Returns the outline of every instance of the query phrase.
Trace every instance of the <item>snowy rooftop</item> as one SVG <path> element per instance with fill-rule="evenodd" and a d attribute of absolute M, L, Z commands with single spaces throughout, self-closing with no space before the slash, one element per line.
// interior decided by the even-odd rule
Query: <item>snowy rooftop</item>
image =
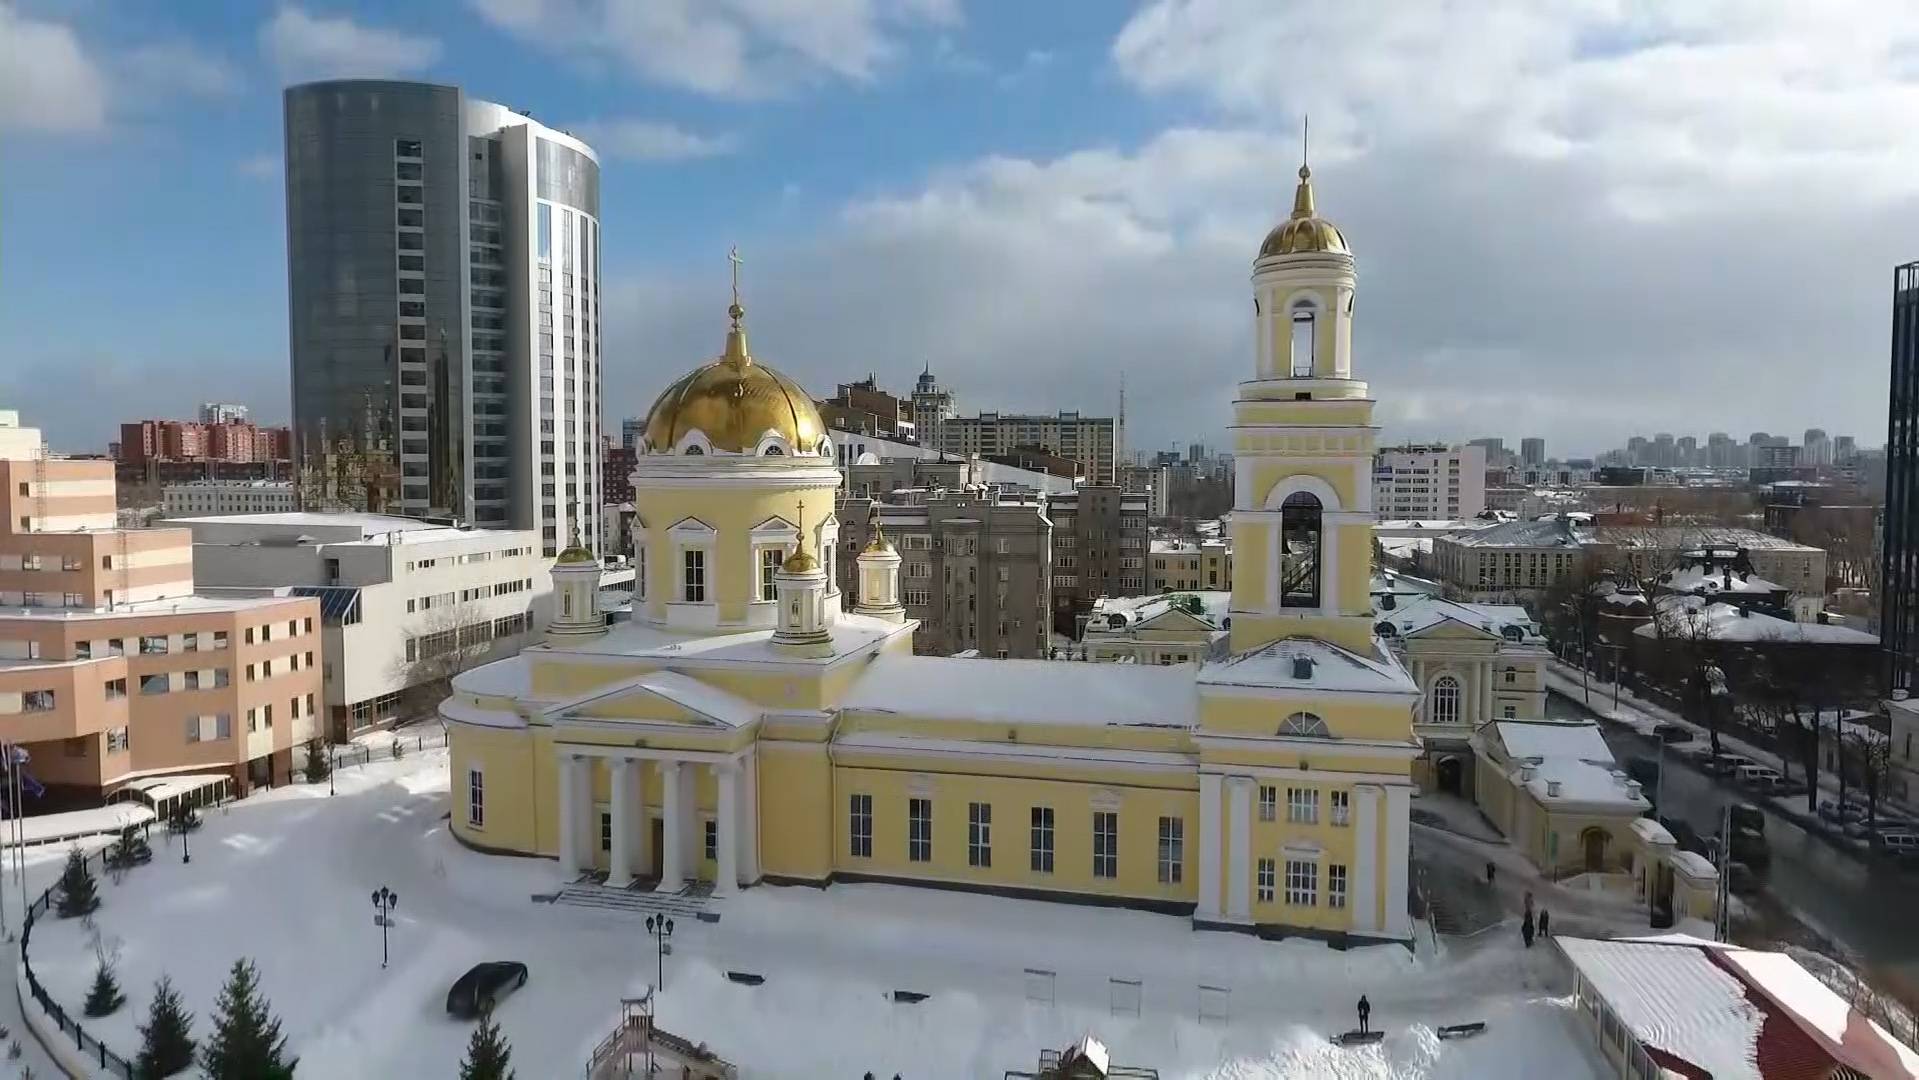
<path fill-rule="evenodd" d="M 1672 592 L 1683 593 L 1702 592 L 1709 595 L 1726 593 L 1747 594 L 1779 593 L 1787 591 L 1787 587 L 1752 574 L 1744 574 L 1694 563 L 1662 577 L 1661 585 Z"/>
<path fill-rule="evenodd" d="M 1778 641 L 1782 643 L 1875 646 L 1879 639 L 1874 635 L 1847 627 L 1827 624 L 1796 622 L 1691 595 L 1677 595 L 1663 598 L 1660 603 L 1660 618 L 1666 620 L 1668 636 L 1690 637 L 1696 634 L 1717 641 L 1742 642 Z M 1649 638 L 1658 637 L 1658 629 L 1649 622 L 1633 630 L 1636 635 Z"/>
<path fill-rule="evenodd" d="M 1748 550 L 1793 551 L 1816 553 L 1823 549 L 1795 542 L 1753 529 L 1736 527 L 1658 526 L 1604 527 L 1601 533 L 1604 540 L 1622 547 L 1645 548 L 1742 548 Z"/>
<path fill-rule="evenodd" d="M 1199 616 L 1219 627 L 1230 610 L 1231 593 L 1223 591 L 1189 591 L 1153 596 L 1131 597 L 1102 597 L 1094 602 L 1088 625 L 1088 632 L 1108 632 L 1132 628 L 1163 614 L 1173 607 L 1175 601 L 1190 596 L 1200 599 L 1203 611 Z M 1118 626 L 1112 622 L 1116 617 L 1119 621 Z"/>
<path fill-rule="evenodd" d="M 1645 810 L 1651 805 L 1624 773 L 1617 770 L 1614 757 L 1595 724 L 1589 722 L 1523 721 L 1496 721 L 1491 725 L 1509 760 L 1509 777 L 1540 800 L 1602 805 L 1623 810 Z"/>
<path fill-rule="evenodd" d="M 858 678 L 840 706 L 847 711 L 897 713 L 926 718 L 1101 725 L 1191 727 L 1196 721 L 1197 702 L 1191 668 L 900 655 L 878 656 Z"/>
<path fill-rule="evenodd" d="M 1529 614 L 1521 606 L 1459 603 L 1429 594 L 1402 600 L 1394 596 L 1391 609 L 1385 606 L 1385 597 L 1375 603 L 1379 622 L 1391 625 L 1398 637 L 1410 636 L 1445 622 L 1452 621 L 1476 628 L 1517 644 L 1543 644 L 1543 638 Z"/>
<path fill-rule="evenodd" d="M 534 647 L 558 654 L 569 653 L 657 657 L 663 659 L 706 658 L 804 664 L 826 663 L 866 648 L 903 629 L 904 625 L 851 612 L 842 612 L 830 629 L 834 655 L 819 659 L 797 658 L 781 651 L 769 643 L 774 631 L 766 629 L 717 634 L 676 631 L 635 620 L 614 625 L 604 636 Z"/>
<path fill-rule="evenodd" d="M 1576 548 L 1593 541 L 1591 530 L 1558 517 L 1540 520 L 1506 522 L 1483 529 L 1450 537 L 1451 542 L 1473 547 Z"/>
<path fill-rule="evenodd" d="M 1363 656 L 1326 641 L 1312 638 L 1289 638 L 1208 666 L 1201 669 L 1197 681 L 1203 685 L 1229 685 L 1321 691 L 1418 695 L 1418 687 L 1390 651 L 1375 643 L 1372 652 Z M 1301 679 L 1296 659 L 1311 660 L 1307 675 Z"/>

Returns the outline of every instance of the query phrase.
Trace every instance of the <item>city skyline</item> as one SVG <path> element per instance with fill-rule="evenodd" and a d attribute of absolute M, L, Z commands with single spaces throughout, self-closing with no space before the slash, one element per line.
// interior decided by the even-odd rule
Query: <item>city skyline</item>
<path fill-rule="evenodd" d="M 1354 343 L 1376 384 L 1395 390 L 1380 419 L 1389 440 L 1467 439 L 1492 416 L 1519 415 L 1571 454 L 1600 451 L 1637 429 L 1800 430 L 1807 420 L 1879 443 L 1886 358 L 1884 268 L 1913 254 L 1899 244 L 1919 138 L 1872 120 L 1919 92 L 1900 51 L 1919 39 L 1919 16 L 1862 4 L 1844 19 L 1780 6 L 1737 19 L 1691 21 L 1669 12 L 1415 19 L 1388 43 L 1330 7 L 1153 3 L 1128 11 L 1007 13 L 948 2 L 854 5 L 824 23 L 777 6 L 699 11 L 677 36 L 619 22 L 616 5 L 493 1 L 389 11 L 357 3 L 136 9 L 0 7 L 0 40 L 31 43 L 0 65 L 0 113 L 14 195 L 0 211 L 11 253 L 33 253 L 0 320 L 6 402 L 40 417 L 62 450 L 102 446 L 113 421 L 144 411 L 184 415 L 207 395 L 249 400 L 263 423 L 287 421 L 280 87 L 331 75 L 390 75 L 460 85 L 605 146 L 607 417 L 634 411 L 690 360 L 714 353 L 713 318 L 726 305 L 726 247 L 742 245 L 755 331 L 769 356 L 813 387 L 871 368 L 903 390 L 928 361 L 973 409 L 1109 412 L 1126 373 L 1131 447 L 1217 438 L 1251 324 L 1221 300 L 1250 269 L 1243 238 L 1282 216 L 1307 112 L 1324 207 L 1374 260 L 1367 294 L 1395 317 L 1368 323 Z M 1383 63 L 1431 67 L 1461 88 L 1445 101 L 1362 77 Z M 1752 304 L 1786 271 L 1819 284 L 1793 304 Z M 57 372 L 85 366 L 95 383 L 84 405 L 55 390 Z M 1274 71 L 1265 59 L 1279 42 L 1304 42 L 1316 63 Z M 1668 379 L 1742 395 L 1668 393 Z M 1819 379 L 1787 378 L 1816 356 Z"/>

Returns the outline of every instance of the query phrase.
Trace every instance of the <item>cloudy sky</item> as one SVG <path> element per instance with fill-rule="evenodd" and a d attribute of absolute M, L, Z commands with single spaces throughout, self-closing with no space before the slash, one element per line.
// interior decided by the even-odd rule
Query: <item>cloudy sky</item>
<path fill-rule="evenodd" d="M 122 418 L 187 414 L 201 398 L 243 399 L 269 420 L 288 412 L 280 86 L 317 77 L 390 76 L 449 82 L 584 135 L 603 152 L 608 422 L 642 411 L 668 379 L 719 349 L 730 243 L 743 247 L 754 350 L 821 393 L 870 371 L 900 390 L 928 363 L 968 409 L 1114 409 L 1124 375 L 1133 448 L 1222 440 L 1234 383 L 1252 372 L 1247 272 L 1262 233 L 1289 206 L 1302 116 L 1310 112 L 1319 207 L 1343 227 L 1359 261 L 1355 372 L 1372 382 L 1388 437 L 1546 436 L 1552 453 L 1593 452 L 1635 434 L 1826 430 L 1884 441 L 1890 266 L 1919 256 L 1919 5 L 1888 0 L 1153 0 L 1144 4 L 937 0 L 309 0 L 301 3 L 0 0 L 0 407 L 20 408 L 62 450 L 100 449 Z"/>

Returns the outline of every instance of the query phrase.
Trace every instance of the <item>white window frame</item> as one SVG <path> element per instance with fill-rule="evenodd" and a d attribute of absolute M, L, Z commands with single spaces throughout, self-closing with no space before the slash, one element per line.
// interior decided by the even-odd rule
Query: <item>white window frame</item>
<path fill-rule="evenodd" d="M 907 845 L 909 863 L 927 863 L 932 861 L 933 813 L 933 803 L 930 797 L 909 796 Z"/>
<path fill-rule="evenodd" d="M 968 809 L 968 866 L 974 868 L 991 869 L 991 848 L 992 808 L 990 803 L 970 801 Z"/>
<path fill-rule="evenodd" d="M 470 829 L 483 830 L 485 822 L 485 802 L 484 771 L 482 767 L 477 765 L 469 765 L 467 772 L 467 825 Z"/>
<path fill-rule="evenodd" d="M 1276 895 L 1276 863 L 1274 859 L 1263 857 L 1257 860 L 1256 893 L 1256 901 L 1260 903 L 1272 903 Z"/>
<path fill-rule="evenodd" d="M 1261 784 L 1258 791 L 1258 820 L 1265 822 L 1272 822 L 1277 820 L 1277 786 Z"/>
<path fill-rule="evenodd" d="M 1331 909 L 1345 909 L 1348 905 L 1350 876 L 1345 864 L 1332 863 L 1327 865 L 1326 882 L 1327 907 Z"/>
<path fill-rule="evenodd" d="M 1335 826 L 1347 826 L 1350 821 L 1350 791 L 1341 789 L 1335 789 L 1328 792 L 1329 814 L 1329 822 Z"/>
<path fill-rule="evenodd" d="M 1311 859 L 1287 858 L 1285 862 L 1285 901 L 1287 905 L 1304 907 L 1317 906 L 1318 882 L 1318 863 Z"/>
<path fill-rule="evenodd" d="M 1183 879 L 1184 838 L 1183 818 L 1176 816 L 1160 816 L 1158 828 L 1157 863 L 1157 880 L 1161 885 L 1179 885 Z"/>
<path fill-rule="evenodd" d="M 873 834 L 873 797 L 870 793 L 856 792 L 849 795 L 849 856 L 856 858 L 871 858 Z"/>
<path fill-rule="evenodd" d="M 1050 874 L 1054 872 L 1056 843 L 1056 816 L 1053 806 L 1033 806 L 1030 813 L 1029 864 L 1032 873 Z"/>
<path fill-rule="evenodd" d="M 1097 879 L 1116 880 L 1118 876 L 1119 836 L 1118 811 L 1094 811 L 1091 829 L 1093 877 Z"/>
<path fill-rule="evenodd" d="M 799 537 L 798 528 L 775 515 L 753 529 L 750 537 L 751 569 L 749 580 L 753 582 L 751 603 L 775 604 L 778 598 L 766 574 L 765 551 L 778 551 L 778 561 L 782 563 L 789 553 L 796 549 Z"/>
<path fill-rule="evenodd" d="M 1288 799 L 1288 822 L 1299 824 L 1317 824 L 1319 820 L 1319 789 L 1312 787 L 1289 787 L 1287 791 Z"/>
<path fill-rule="evenodd" d="M 688 518 L 672 527 L 669 531 L 674 555 L 672 604 L 700 607 L 711 607 L 717 605 L 719 563 L 716 557 L 717 531 L 695 518 Z M 689 550 L 702 552 L 702 600 L 687 600 L 686 554 Z"/>

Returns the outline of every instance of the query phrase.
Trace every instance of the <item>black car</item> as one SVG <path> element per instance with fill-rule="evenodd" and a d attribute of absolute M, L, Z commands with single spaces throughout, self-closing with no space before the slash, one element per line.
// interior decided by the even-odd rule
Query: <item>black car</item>
<path fill-rule="evenodd" d="M 454 983 L 447 996 L 446 1007 L 448 1013 L 461 1019 L 474 1019 L 495 1006 L 498 1001 L 526 983 L 529 969 L 523 962 L 495 961 L 477 964 Z"/>
<path fill-rule="evenodd" d="M 1691 740 L 1694 734 L 1691 729 L 1678 724 L 1661 722 L 1655 725 L 1652 731 L 1657 740 L 1670 744 L 1684 743 Z"/>

